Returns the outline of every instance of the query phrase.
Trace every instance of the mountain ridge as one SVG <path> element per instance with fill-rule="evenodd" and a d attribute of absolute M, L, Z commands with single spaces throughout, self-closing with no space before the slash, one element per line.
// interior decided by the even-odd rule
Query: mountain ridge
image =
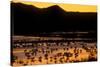
<path fill-rule="evenodd" d="M 66 11 L 58 5 L 54 5 L 44 8 L 40 8 L 33 5 L 29 5 L 22 3 L 17 3 L 11 2 L 11 5 L 14 6 L 14 5 L 18 6 L 22 6 L 26 7 L 35 8 L 36 10 L 36 8 L 41 10 L 45 9 L 52 8 L 65 11 L 65 12 L 69 12 L 78 13 L 97 13 L 95 12 L 80 12 L 76 11 L 78 12 L 70 11 Z"/>
<path fill-rule="evenodd" d="M 73 31 L 92 31 L 90 30 L 96 31 L 97 29 L 97 13 L 88 13 L 72 12 L 68 12 L 63 10 L 63 9 L 56 5 L 48 7 L 49 8 L 38 8 L 32 5 L 30 6 L 31 5 L 27 5 L 20 3 L 11 3 L 11 18 L 12 16 L 11 20 L 12 18 L 11 22 L 15 24 L 12 24 L 12 27 L 14 27 L 14 33 L 12 34 L 32 34 L 36 32 L 38 33 L 43 32 L 57 32 L 62 31 L 60 32 Z"/>

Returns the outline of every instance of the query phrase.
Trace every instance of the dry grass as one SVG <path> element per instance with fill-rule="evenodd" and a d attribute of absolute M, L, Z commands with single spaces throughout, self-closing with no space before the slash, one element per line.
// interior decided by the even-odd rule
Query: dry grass
<path fill-rule="evenodd" d="M 51 52 L 46 54 L 49 54 L 48 55 L 46 59 L 45 59 L 44 55 L 46 55 L 42 53 L 41 52 L 41 48 L 38 49 L 40 52 L 39 54 L 38 52 L 36 56 L 32 55 L 27 59 L 27 58 L 24 54 L 24 52 L 25 48 L 18 49 L 18 48 L 13 50 L 13 54 L 14 56 L 18 56 L 18 58 L 13 62 L 12 63 L 13 66 L 18 66 L 27 65 L 31 65 L 46 64 L 54 64 L 67 63 L 80 62 L 84 62 L 89 61 L 90 58 L 94 58 L 96 61 L 97 58 L 96 47 L 93 48 L 87 47 L 90 48 L 90 51 L 88 51 L 85 49 L 81 47 L 77 47 L 76 50 L 76 52 L 75 52 L 75 48 L 74 47 L 72 48 L 68 47 L 69 49 L 70 50 L 65 49 L 65 51 L 63 48 L 61 49 L 58 48 L 58 50 L 56 50 L 51 53 Z M 65 52 L 70 53 L 73 55 L 70 57 L 64 56 L 64 53 L 67 53 Z M 21 55 L 25 58 L 20 58 L 20 55 L 19 57 L 18 53 L 22 53 L 24 55 Z M 33 49 L 30 48 L 26 50 L 28 51 L 26 52 L 28 52 Z M 56 55 L 59 53 L 63 54 L 60 56 Z M 75 53 L 77 53 L 78 53 L 78 56 L 75 57 Z M 39 58 L 41 56 L 42 58 L 39 62 Z M 91 59 L 90 61 L 92 61 Z"/>

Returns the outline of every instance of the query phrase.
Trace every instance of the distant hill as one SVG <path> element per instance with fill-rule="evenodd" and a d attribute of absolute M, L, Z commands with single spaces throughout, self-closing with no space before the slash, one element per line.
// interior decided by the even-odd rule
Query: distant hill
<path fill-rule="evenodd" d="M 12 33 L 16 35 L 29 35 L 33 34 L 38 33 L 38 34 L 42 32 L 60 32 L 75 31 L 95 31 L 96 33 L 97 29 L 97 13 L 91 13 L 87 12 L 89 13 L 72 12 L 67 12 L 63 10 L 63 9 L 56 5 L 46 8 L 38 8 L 34 6 L 30 5 L 28 5 L 20 3 L 11 3 L 11 14 L 12 30 L 13 32 Z"/>

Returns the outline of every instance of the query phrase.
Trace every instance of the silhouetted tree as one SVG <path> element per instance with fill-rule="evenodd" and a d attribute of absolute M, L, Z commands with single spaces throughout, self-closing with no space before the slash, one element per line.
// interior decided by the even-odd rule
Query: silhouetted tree
<path fill-rule="evenodd" d="M 21 60 L 18 62 L 21 64 L 25 63 Z"/>
<path fill-rule="evenodd" d="M 48 54 L 46 54 L 44 55 L 46 60 L 48 60 Z"/>
<path fill-rule="evenodd" d="M 63 63 L 63 61 L 61 57 L 59 61 L 61 62 L 59 63 Z"/>
<path fill-rule="evenodd" d="M 17 56 L 13 55 L 11 61 L 12 65 L 15 61 L 16 60 L 19 58 Z"/>
<path fill-rule="evenodd" d="M 39 60 L 39 62 L 42 62 L 42 57 L 40 55 Z"/>
<path fill-rule="evenodd" d="M 34 59 L 36 58 L 32 57 L 31 59 L 31 63 L 32 62 L 36 61 Z"/>

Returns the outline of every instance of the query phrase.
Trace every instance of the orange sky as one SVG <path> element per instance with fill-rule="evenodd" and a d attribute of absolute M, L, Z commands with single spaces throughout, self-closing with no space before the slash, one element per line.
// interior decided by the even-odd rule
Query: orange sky
<path fill-rule="evenodd" d="M 13 2 L 17 3 L 18 2 L 23 3 L 29 5 L 33 5 L 39 8 L 45 8 L 55 5 L 57 5 L 64 9 L 66 11 L 80 12 L 96 12 L 97 11 L 97 7 L 93 5 L 86 5 L 72 4 L 62 4 L 58 3 L 60 4 L 55 3 L 51 3 L 41 2 L 35 2 L 25 1 L 17 0 L 13 0 Z"/>

